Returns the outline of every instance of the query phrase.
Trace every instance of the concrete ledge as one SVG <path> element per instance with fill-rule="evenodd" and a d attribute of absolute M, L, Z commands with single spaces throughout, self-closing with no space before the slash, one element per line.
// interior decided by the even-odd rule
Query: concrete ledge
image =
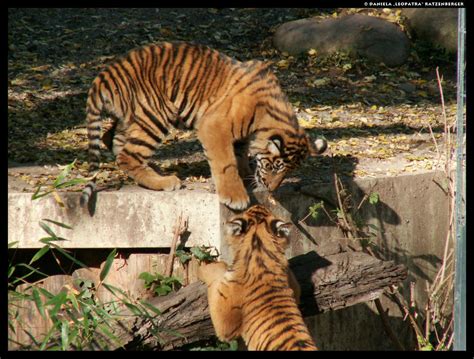
<path fill-rule="evenodd" d="M 8 243 L 18 241 L 18 248 L 41 248 L 44 244 L 38 241 L 47 235 L 37 223 L 46 218 L 73 226 L 73 231 L 51 224 L 51 227 L 57 235 L 69 240 L 59 244 L 65 248 L 146 248 L 169 247 L 172 239 L 175 222 L 181 212 L 189 218 L 189 237 L 186 244 L 190 246 L 205 244 L 220 247 L 220 226 L 219 203 L 216 195 L 200 191 L 157 192 L 135 187 L 130 187 L 125 190 L 98 193 L 95 213 L 92 217 L 78 205 L 80 193 L 60 193 L 65 205 L 62 209 L 51 195 L 34 201 L 31 200 L 31 193 L 23 193 L 9 192 L 8 197 Z"/>

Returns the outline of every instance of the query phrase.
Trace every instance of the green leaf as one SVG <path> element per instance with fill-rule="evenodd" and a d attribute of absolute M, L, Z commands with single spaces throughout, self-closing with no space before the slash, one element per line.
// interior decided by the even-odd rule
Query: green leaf
<path fill-rule="evenodd" d="M 46 302 L 46 305 L 54 305 L 53 310 L 52 308 L 49 312 L 51 317 L 55 317 L 61 308 L 62 305 L 66 303 L 67 299 L 67 295 L 66 292 L 62 291 Z"/>
<path fill-rule="evenodd" d="M 10 278 L 14 272 L 16 267 L 14 266 L 10 266 L 8 269 L 8 273 L 7 278 Z"/>
<path fill-rule="evenodd" d="M 57 250 L 63 255 L 69 259 L 74 263 L 78 265 L 83 268 L 88 268 L 88 266 L 79 260 L 70 255 L 67 251 L 55 244 L 54 243 L 50 243 L 50 246 L 54 247 Z"/>
<path fill-rule="evenodd" d="M 238 349 L 238 342 L 237 340 L 233 340 L 228 344 L 230 345 L 228 350 L 233 351 L 237 351 Z"/>
<path fill-rule="evenodd" d="M 211 261 L 213 260 L 218 256 L 214 255 L 213 255 L 209 252 L 208 247 L 202 246 L 200 247 L 192 247 L 190 250 L 193 255 L 198 259 L 201 261 L 207 260 L 205 261 Z"/>
<path fill-rule="evenodd" d="M 39 194 L 40 189 L 41 191 L 42 185 L 38 186 L 35 192 L 30 199 L 35 200 L 45 196 L 54 191 L 55 190 L 50 190 L 43 193 Z"/>
<path fill-rule="evenodd" d="M 56 330 L 56 326 L 52 325 L 50 329 L 46 335 L 43 339 L 43 341 L 39 349 L 40 350 L 44 350 L 49 342 L 51 337 L 55 331 Z"/>
<path fill-rule="evenodd" d="M 79 312 L 79 304 L 78 304 L 76 296 L 71 292 L 70 291 L 67 295 L 67 299 L 70 300 L 75 310 Z"/>
<path fill-rule="evenodd" d="M 18 241 L 12 241 L 14 242 L 9 242 L 8 245 L 8 249 L 9 249 L 18 244 L 20 242 Z"/>
<path fill-rule="evenodd" d="M 172 290 L 171 286 L 163 284 L 163 285 L 156 287 L 154 291 L 157 295 L 162 296 L 166 295 L 172 291 Z"/>
<path fill-rule="evenodd" d="M 131 310 L 133 314 L 139 316 L 143 314 L 142 312 L 137 306 L 125 301 L 124 302 L 125 306 Z"/>
<path fill-rule="evenodd" d="M 140 303 L 145 307 L 149 309 L 157 315 L 161 315 L 161 311 L 157 308 L 148 302 L 144 300 L 141 300 Z"/>
<path fill-rule="evenodd" d="M 68 176 L 74 165 L 76 161 L 76 158 L 73 162 L 65 166 L 65 167 L 61 172 L 56 179 L 53 184 L 53 187 L 57 189 L 58 185 L 62 184 L 64 179 Z"/>
<path fill-rule="evenodd" d="M 30 270 L 30 273 L 18 279 L 22 279 L 26 278 L 34 273 L 40 274 L 41 275 L 45 277 L 49 276 L 48 275 L 32 267 L 31 266 L 24 263 L 21 263 L 16 266 L 19 266 L 24 267 Z"/>
<path fill-rule="evenodd" d="M 83 178 L 77 178 L 64 182 L 63 182 L 57 185 L 55 188 L 58 189 L 70 187 L 80 184 L 84 184 L 84 183 L 88 182 L 87 179 Z"/>
<path fill-rule="evenodd" d="M 178 258 L 182 264 L 184 264 L 188 262 L 188 261 L 192 259 L 192 255 L 191 255 L 187 253 L 183 250 L 181 249 L 177 249 L 175 253 L 176 257 L 178 257 Z"/>
<path fill-rule="evenodd" d="M 138 278 L 144 280 L 146 285 L 148 285 L 154 281 L 155 281 L 156 277 L 151 274 L 148 272 L 141 272 Z"/>
<path fill-rule="evenodd" d="M 46 224 L 40 221 L 39 224 L 44 231 L 49 235 L 56 240 L 58 240 L 58 238 L 52 229 Z"/>
<path fill-rule="evenodd" d="M 369 203 L 373 205 L 377 204 L 379 201 L 379 194 L 376 192 L 374 192 L 369 195 Z"/>
<path fill-rule="evenodd" d="M 61 323 L 61 347 L 63 351 L 66 351 L 68 349 L 69 345 L 69 325 L 67 321 L 66 320 L 62 320 Z"/>
<path fill-rule="evenodd" d="M 314 220 L 318 218 L 320 213 L 320 209 L 323 207 L 324 203 L 323 201 L 320 202 L 315 204 L 309 207 L 310 214 Z"/>
<path fill-rule="evenodd" d="M 118 297 L 117 293 L 115 292 L 119 292 L 122 296 L 127 297 L 127 295 L 123 290 L 119 288 L 109 284 L 103 283 L 103 286 L 110 292 L 117 297 Z"/>
<path fill-rule="evenodd" d="M 39 287 L 37 287 L 37 288 L 42 295 L 49 299 L 50 299 L 54 297 L 54 295 L 50 292 L 43 288 Z"/>
<path fill-rule="evenodd" d="M 72 229 L 74 228 L 66 224 L 52 220 L 43 218 L 42 220 L 50 222 L 64 228 L 68 229 Z"/>
<path fill-rule="evenodd" d="M 32 259 L 31 259 L 29 263 L 30 265 L 34 262 L 40 259 L 43 255 L 49 251 L 50 247 L 47 245 L 43 246 L 38 252 L 36 252 Z"/>
<path fill-rule="evenodd" d="M 114 248 L 110 254 L 109 254 L 107 258 L 104 266 L 100 274 L 100 281 L 102 282 L 106 277 L 109 272 L 113 262 L 115 255 L 116 257 L 117 250 L 115 249 Z"/>
<path fill-rule="evenodd" d="M 35 304 L 40 314 L 44 319 L 45 317 L 45 315 L 44 306 L 40 296 L 40 294 L 37 288 L 33 288 L 32 293 Z"/>
<path fill-rule="evenodd" d="M 42 238 L 38 241 L 47 245 L 51 245 L 52 247 L 52 243 L 50 242 L 59 241 L 67 241 L 67 239 L 60 237 L 44 237 Z"/>

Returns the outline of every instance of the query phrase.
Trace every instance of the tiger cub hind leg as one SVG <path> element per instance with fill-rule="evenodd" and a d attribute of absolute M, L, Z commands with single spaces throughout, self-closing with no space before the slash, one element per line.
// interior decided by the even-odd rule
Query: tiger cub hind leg
<path fill-rule="evenodd" d="M 120 168 L 129 175 L 140 185 L 153 190 L 159 190 L 172 191 L 181 188 L 181 182 L 177 176 L 161 176 L 152 168 L 148 165 L 148 160 L 154 153 L 159 140 L 148 135 L 141 127 L 134 123 L 126 130 L 126 141 L 117 156 L 117 162 Z M 114 152 L 115 150 L 115 141 L 114 143 Z"/>
<path fill-rule="evenodd" d="M 241 309 L 240 297 L 238 289 L 235 284 L 225 281 L 225 275 L 227 272 L 227 265 L 223 262 L 214 262 L 209 264 L 202 263 L 198 269 L 198 278 L 208 285 L 208 299 L 210 315 L 217 337 L 223 341 L 230 341 L 241 335 L 242 316 Z"/>
<path fill-rule="evenodd" d="M 126 141 L 126 135 L 124 127 L 124 122 L 116 118 L 113 117 L 108 119 L 108 121 L 104 121 L 103 128 L 103 134 L 101 138 L 102 141 L 109 151 L 111 151 L 116 157 L 120 153 Z"/>

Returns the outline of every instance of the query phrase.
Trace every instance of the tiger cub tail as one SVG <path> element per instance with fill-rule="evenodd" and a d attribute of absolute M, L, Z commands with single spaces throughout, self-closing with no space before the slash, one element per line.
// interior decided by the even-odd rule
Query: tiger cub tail
<path fill-rule="evenodd" d="M 102 96 L 98 95 L 99 87 L 100 87 L 99 78 L 97 78 L 90 89 L 88 95 L 86 107 L 86 111 L 87 133 L 89 142 L 88 147 L 89 173 L 93 174 L 92 180 L 88 182 L 84 188 L 81 195 L 80 202 L 81 207 L 88 205 L 96 189 L 96 178 L 100 164 L 100 138 L 102 127 L 102 112 L 105 104 L 102 101 Z"/>

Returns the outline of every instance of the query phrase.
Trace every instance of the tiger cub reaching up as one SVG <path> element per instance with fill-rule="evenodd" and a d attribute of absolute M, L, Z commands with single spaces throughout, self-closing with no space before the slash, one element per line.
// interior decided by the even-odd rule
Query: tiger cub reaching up
<path fill-rule="evenodd" d="M 229 341 L 241 336 L 249 350 L 318 350 L 304 322 L 295 298 L 299 298 L 299 287 L 285 257 L 285 250 L 288 244 L 289 224 L 277 219 L 264 207 L 256 205 L 228 223 L 229 236 L 228 242 L 234 253 L 233 265 L 227 266 L 223 261 L 200 265 L 198 272 L 199 278 L 207 284 L 210 315 L 216 334 L 220 340 Z"/>

